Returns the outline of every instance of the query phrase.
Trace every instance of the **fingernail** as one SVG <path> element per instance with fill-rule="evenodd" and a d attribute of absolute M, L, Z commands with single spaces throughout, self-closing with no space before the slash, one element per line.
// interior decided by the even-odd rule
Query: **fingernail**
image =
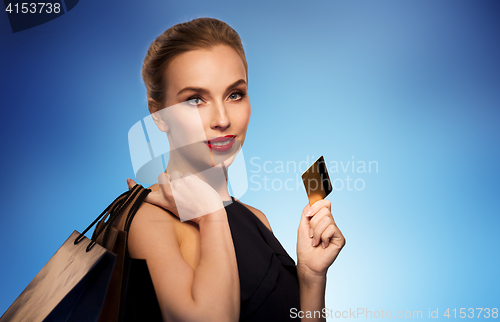
<path fill-rule="evenodd" d="M 127 181 L 127 185 L 128 184 L 130 183 L 130 179 L 128 177 L 126 181 Z"/>
<path fill-rule="evenodd" d="M 309 235 L 310 238 L 314 237 L 313 236 L 313 230 L 314 229 L 310 228 Z"/>
<path fill-rule="evenodd" d="M 311 210 L 308 210 L 308 212 L 306 214 L 307 217 L 310 217 L 311 213 Z"/>
<path fill-rule="evenodd" d="M 314 248 L 315 244 L 316 244 L 314 238 L 312 241 L 312 245 Z"/>
<path fill-rule="evenodd" d="M 325 249 L 327 245 L 326 246 L 325 242 L 322 242 L 322 246 L 324 250 Z"/>

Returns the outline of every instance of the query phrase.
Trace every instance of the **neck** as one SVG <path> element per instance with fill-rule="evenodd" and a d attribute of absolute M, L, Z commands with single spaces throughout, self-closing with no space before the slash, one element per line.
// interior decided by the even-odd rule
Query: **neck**
<path fill-rule="evenodd" d="M 196 176 L 211 186 L 220 196 L 222 200 L 227 201 L 232 199 L 228 192 L 227 175 L 227 168 L 222 164 L 202 170 L 186 160 L 182 155 L 171 151 L 166 171 L 165 172 L 170 175 L 172 172 L 176 171 L 180 172 L 183 176 L 188 172 L 189 172 Z"/>

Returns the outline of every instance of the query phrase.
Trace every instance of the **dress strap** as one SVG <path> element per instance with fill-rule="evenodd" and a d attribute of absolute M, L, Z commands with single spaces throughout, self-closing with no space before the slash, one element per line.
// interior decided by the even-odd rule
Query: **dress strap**
<path fill-rule="evenodd" d="M 223 204 L 225 208 L 226 207 L 235 202 L 235 200 L 233 196 L 231 196 L 231 200 L 223 200 Z"/>

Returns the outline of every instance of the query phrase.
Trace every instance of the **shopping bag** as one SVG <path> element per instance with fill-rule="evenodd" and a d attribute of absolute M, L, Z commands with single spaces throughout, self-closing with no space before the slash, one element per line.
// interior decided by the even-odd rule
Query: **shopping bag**
<path fill-rule="evenodd" d="M 92 236 L 93 241 L 111 251 L 118 257 L 109 283 L 108 290 L 98 322 L 111 322 L 146 321 L 150 322 L 161 321 L 161 313 L 157 302 L 154 298 L 151 305 L 131 308 L 129 297 L 137 289 L 133 287 L 134 281 L 131 277 L 131 272 L 140 260 L 130 259 L 128 252 L 128 232 L 131 222 L 140 206 L 152 189 L 147 189 L 137 183 L 130 191 L 119 196 L 110 207 L 110 211 L 98 222 L 96 227 Z M 144 320 L 144 316 L 153 317 L 151 320 Z M 136 313 L 141 311 L 141 315 Z"/>
<path fill-rule="evenodd" d="M 1 317 L 0 322 L 37 322 L 41 321 L 48 322 L 58 321 L 73 322 L 103 321 L 108 322 L 131 321 L 131 314 L 126 314 L 127 285 L 129 281 L 129 263 L 137 260 L 128 259 L 127 240 L 128 230 L 133 217 L 151 189 L 146 189 L 137 183 L 132 189 L 121 194 L 81 233 L 75 230 L 71 235 Z M 98 223 L 90 240 L 83 235 Z"/>
<path fill-rule="evenodd" d="M 100 245 L 94 245 L 89 248 L 90 240 L 75 230 L 1 317 L 0 322 L 15 322 L 19 321 L 34 322 L 42 321 L 46 322 L 59 321 L 96 321 L 100 314 L 116 259 L 116 255 Z"/>

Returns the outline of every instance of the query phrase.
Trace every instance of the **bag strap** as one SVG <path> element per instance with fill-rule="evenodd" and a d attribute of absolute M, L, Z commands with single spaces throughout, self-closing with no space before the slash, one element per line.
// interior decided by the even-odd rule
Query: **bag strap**
<path fill-rule="evenodd" d="M 128 233 L 133 219 L 139 208 L 147 196 L 152 190 L 148 188 L 149 189 L 143 189 L 135 201 L 130 210 L 125 221 L 124 228 L 124 230 L 127 234 L 126 233 L 125 250 L 125 256 L 130 258 L 128 250 Z"/>
<path fill-rule="evenodd" d="M 131 190 L 128 198 L 118 207 L 116 209 L 113 213 L 111 213 L 108 220 L 101 230 L 98 233 L 94 241 L 96 241 L 99 234 L 104 230 L 104 234 L 102 244 L 105 248 L 106 247 L 109 235 L 109 232 L 113 224 L 122 212 L 127 208 L 129 204 L 134 203 L 140 191 L 145 189 L 140 185 L 136 184 Z"/>
<path fill-rule="evenodd" d="M 75 245 L 79 243 L 83 238 L 85 233 L 103 217 L 109 213 L 111 207 L 113 211 L 116 207 L 116 205 L 120 203 L 126 195 L 130 193 L 130 191 L 126 191 L 117 197 L 100 215 L 75 239 L 74 243 Z"/>
<path fill-rule="evenodd" d="M 126 254 L 128 255 L 128 232 L 132 220 L 141 204 L 142 204 L 146 197 L 151 191 L 151 189 L 146 189 L 141 185 L 136 184 L 132 189 L 130 195 L 110 216 L 108 221 L 98 233 L 94 241 L 95 244 L 99 235 L 103 230 L 104 233 L 101 244 L 106 248 L 111 227 L 114 227 L 121 231 L 125 231 L 127 236 L 126 240 L 125 249 Z M 88 247 L 94 246 L 92 245 Z"/>
<path fill-rule="evenodd" d="M 105 248 L 109 235 L 109 231 L 113 223 L 127 206 L 133 203 L 127 215 L 126 221 L 127 233 L 131 222 L 140 205 L 151 191 L 149 188 L 145 189 L 142 185 L 136 184 L 132 189 L 123 193 L 116 198 L 76 239 L 75 238 L 74 245 L 78 244 L 83 238 L 85 233 L 100 220 L 105 221 L 109 214 L 108 222 L 107 220 L 99 231 L 97 231 L 97 227 L 93 234 L 90 242 L 86 249 L 87 253 L 95 244 L 100 234 L 104 231 L 103 241 L 103 245 Z"/>

